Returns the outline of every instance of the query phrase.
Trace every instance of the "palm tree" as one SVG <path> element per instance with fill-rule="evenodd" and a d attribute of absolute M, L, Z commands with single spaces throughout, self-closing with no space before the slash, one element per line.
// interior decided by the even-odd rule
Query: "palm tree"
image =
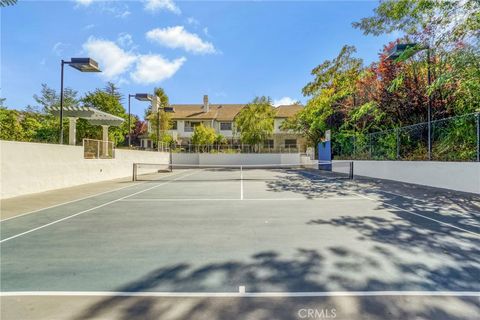
<path fill-rule="evenodd" d="M 156 129 L 156 135 L 157 146 L 158 146 L 162 133 L 163 133 L 171 128 L 171 118 L 170 114 L 165 112 L 164 108 L 169 106 L 169 99 L 163 88 L 158 87 L 154 89 L 154 93 L 157 98 L 159 102 L 159 108 L 158 112 L 154 114 L 151 108 L 149 113 L 148 118 L 152 124 Z"/>

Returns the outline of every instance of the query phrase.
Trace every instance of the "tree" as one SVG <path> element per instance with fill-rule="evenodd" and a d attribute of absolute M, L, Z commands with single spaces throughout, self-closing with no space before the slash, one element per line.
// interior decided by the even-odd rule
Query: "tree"
<path fill-rule="evenodd" d="M 154 113 L 151 107 L 146 110 L 146 118 L 151 124 L 152 128 L 154 128 L 154 132 L 150 133 L 150 138 L 155 141 L 157 141 L 157 132 L 161 133 L 160 134 L 159 141 L 163 141 L 163 136 L 168 135 L 167 131 L 171 129 L 171 115 L 163 110 L 164 108 L 169 106 L 169 99 L 164 89 L 159 87 L 154 89 L 154 93 L 159 101 L 159 113 Z"/>
<path fill-rule="evenodd" d="M 307 104 L 307 106 L 294 116 L 285 120 L 282 124 L 281 128 L 284 130 L 290 130 L 296 133 L 301 135 L 307 139 L 307 143 L 315 147 L 321 142 L 325 134 L 326 127 L 325 123 L 318 115 L 318 110 L 317 106 L 311 104 Z"/>
<path fill-rule="evenodd" d="M 259 144 L 263 142 L 270 137 L 274 129 L 274 123 L 275 111 L 272 104 L 272 100 L 268 97 L 263 96 L 261 97 L 257 97 L 237 114 L 235 118 L 235 123 L 236 127 L 240 133 L 240 138 L 243 143 L 255 146 L 258 148 Z"/>
<path fill-rule="evenodd" d="M 87 93 L 81 101 L 86 105 L 91 106 L 105 112 L 122 118 L 126 120 L 128 119 L 125 109 L 116 97 L 100 89 L 97 89 L 93 92 Z M 83 119 L 79 119 L 77 123 L 77 133 L 81 139 L 87 137 L 97 139 L 101 139 L 101 129 L 97 126 L 93 126 Z M 109 140 L 114 141 L 117 143 L 122 143 L 128 133 L 128 122 L 124 121 L 120 127 L 111 127 L 109 130 Z"/>
<path fill-rule="evenodd" d="M 43 112 L 48 112 L 51 107 L 60 107 L 60 96 L 55 89 L 50 88 L 47 84 L 41 84 L 42 87 L 40 95 L 34 94 L 33 98 L 39 105 Z M 64 88 L 64 99 L 63 103 L 64 107 L 78 106 L 80 100 L 77 98 L 78 92 L 70 88 Z"/>
<path fill-rule="evenodd" d="M 310 97 L 305 108 L 292 118 L 288 119 L 282 125 L 283 129 L 291 130 L 304 136 L 310 144 L 316 148 L 318 144 L 324 137 L 326 130 L 340 128 L 344 122 L 345 116 L 358 103 L 356 94 L 357 90 L 357 82 L 363 71 L 363 60 L 352 57 L 356 51 L 355 47 L 346 45 L 342 48 L 337 57 L 332 60 L 326 60 L 311 71 L 311 73 L 315 78 L 305 86 L 302 91 L 304 95 Z"/>
<path fill-rule="evenodd" d="M 378 35 L 398 31 L 413 36 L 415 41 L 420 42 L 428 43 L 433 47 L 437 48 L 460 41 L 467 42 L 477 42 L 480 37 L 480 2 L 477 0 L 459 0 L 443 1 L 421 0 L 384 0 L 375 8 L 373 16 L 365 18 L 353 23 L 353 26 L 362 30 L 367 34 Z"/>
<path fill-rule="evenodd" d="M 217 137 L 217 135 L 214 128 L 209 127 L 205 126 L 202 123 L 194 128 L 194 131 L 191 139 L 192 143 L 193 144 L 199 146 L 203 149 L 206 146 L 212 145 L 214 144 Z"/>
<path fill-rule="evenodd" d="M 10 110 L 3 106 L 0 106 L 0 139 L 2 140 L 23 141 L 23 133 L 21 124 L 19 120 L 19 112 L 15 110 Z"/>
<path fill-rule="evenodd" d="M 123 94 L 120 93 L 119 89 L 114 82 L 107 82 L 107 84 L 104 88 L 104 91 L 110 95 L 114 97 L 121 103 L 123 99 Z"/>

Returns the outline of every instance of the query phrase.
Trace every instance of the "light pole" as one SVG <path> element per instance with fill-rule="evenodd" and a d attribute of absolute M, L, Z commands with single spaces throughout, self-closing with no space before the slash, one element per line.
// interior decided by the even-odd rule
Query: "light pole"
<path fill-rule="evenodd" d="M 429 88 L 431 84 L 431 50 L 428 45 L 422 46 L 416 43 L 409 43 L 407 44 L 399 44 L 395 45 L 389 53 L 387 57 L 388 60 L 392 60 L 394 61 L 401 57 L 404 53 L 408 51 L 407 57 L 403 57 L 401 58 L 406 59 L 418 52 L 422 50 L 427 50 L 427 81 Z M 432 118 L 431 116 L 432 112 L 432 100 L 429 92 L 427 96 L 428 102 L 427 123 L 428 121 L 428 160 L 432 160 L 432 143 L 431 136 L 432 130 L 431 126 Z"/>
<path fill-rule="evenodd" d="M 129 94 L 128 97 L 128 142 L 129 148 L 131 145 L 131 100 L 130 102 L 132 96 L 133 97 L 137 100 L 142 101 L 152 101 L 152 96 L 148 94 L 144 93 L 138 93 L 136 94 Z"/>
<path fill-rule="evenodd" d="M 160 149 L 159 145 L 160 139 L 160 110 L 164 110 L 164 112 L 170 113 L 174 113 L 174 108 L 169 106 L 162 106 L 161 103 L 160 98 L 156 95 L 155 95 L 152 100 L 152 112 L 156 112 L 157 120 L 156 137 L 157 147 L 157 151 L 161 150 Z"/>
<path fill-rule="evenodd" d="M 71 58 L 70 61 L 61 60 L 61 78 L 60 101 L 60 136 L 59 138 L 60 144 L 63 144 L 63 103 L 64 73 L 64 65 L 66 64 L 82 72 L 101 72 L 96 61 L 90 58 Z"/>

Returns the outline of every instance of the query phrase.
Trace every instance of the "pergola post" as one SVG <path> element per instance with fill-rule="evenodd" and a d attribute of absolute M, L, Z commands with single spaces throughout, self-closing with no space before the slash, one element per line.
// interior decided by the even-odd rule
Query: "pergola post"
<path fill-rule="evenodd" d="M 69 145 L 76 145 L 76 122 L 78 118 L 74 117 L 69 117 Z"/>
<path fill-rule="evenodd" d="M 108 130 L 109 126 L 107 125 L 102 125 L 102 139 L 103 141 L 102 156 L 107 157 L 108 155 L 108 148 L 109 144 L 108 137 Z"/>

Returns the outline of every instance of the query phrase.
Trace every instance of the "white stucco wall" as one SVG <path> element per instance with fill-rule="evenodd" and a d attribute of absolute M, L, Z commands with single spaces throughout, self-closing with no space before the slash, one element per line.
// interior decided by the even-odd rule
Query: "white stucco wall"
<path fill-rule="evenodd" d="M 300 164 L 300 154 L 296 153 L 286 154 L 219 154 L 197 153 L 190 154 L 174 153 L 172 158 L 173 164 L 186 164 L 209 165 L 248 165 L 271 164 Z"/>
<path fill-rule="evenodd" d="M 480 194 L 480 163 L 476 162 L 446 162 L 424 161 L 354 161 L 354 174 L 357 176 L 362 176 L 399 181 L 403 182 L 467 192 Z"/>
<path fill-rule="evenodd" d="M 134 162 L 161 163 L 168 163 L 170 154 L 151 151 L 115 150 L 115 159 L 83 159 L 83 147 L 75 146 L 19 142 L 0 141 L 1 164 L 0 162 L 1 199 L 22 195 L 95 182 L 131 176 Z"/>

